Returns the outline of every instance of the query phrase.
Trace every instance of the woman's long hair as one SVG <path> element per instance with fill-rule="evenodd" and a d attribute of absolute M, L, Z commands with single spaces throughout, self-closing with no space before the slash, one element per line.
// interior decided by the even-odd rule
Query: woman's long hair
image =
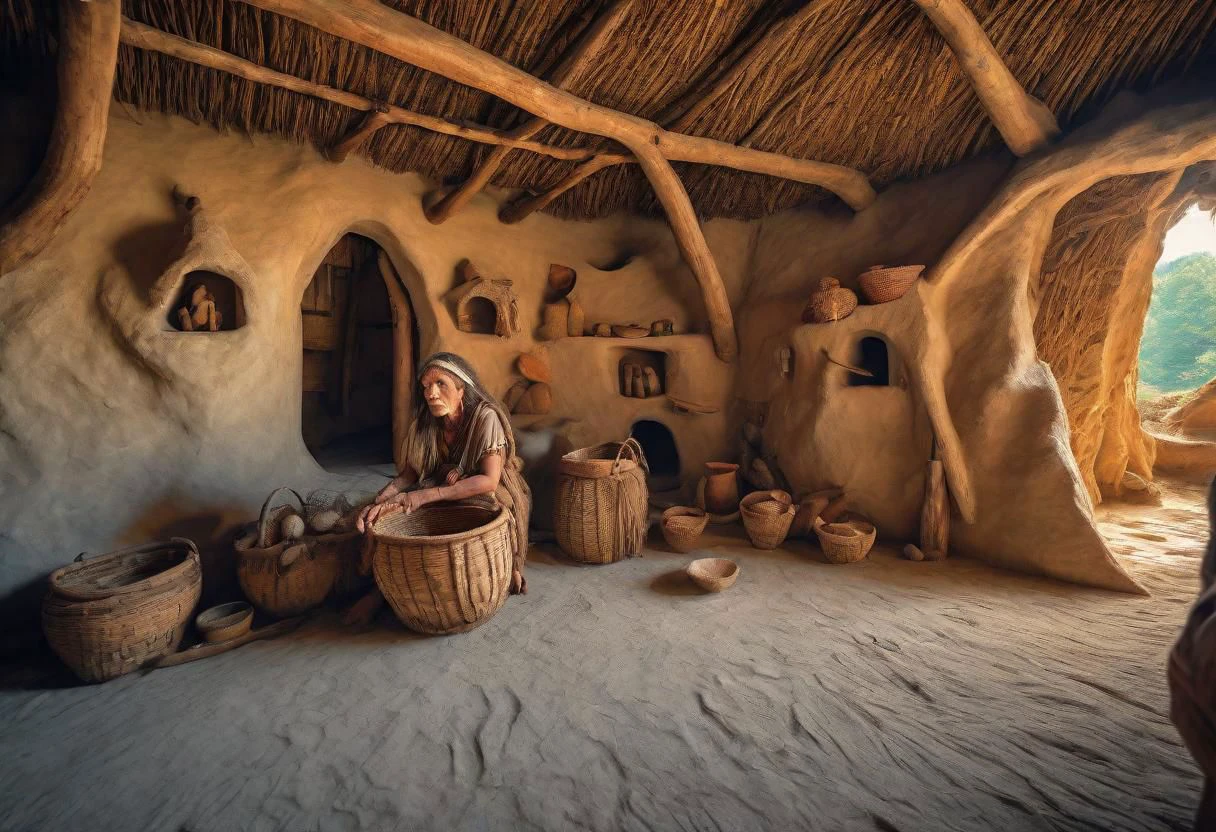
<path fill-rule="evenodd" d="M 442 420 L 432 415 L 424 397 L 420 391 L 414 406 L 413 420 L 406 434 L 404 458 L 420 479 L 430 476 L 443 461 L 439 456 L 439 440 Z M 490 395 L 486 392 L 476 372 L 466 360 L 452 352 L 438 352 L 428 357 L 420 366 L 416 381 L 420 389 L 422 377 L 433 362 L 442 361 L 456 366 L 471 380 L 471 385 L 456 377 L 456 381 L 464 386 L 462 397 L 464 428 L 467 428 L 479 405 L 491 399 Z"/>

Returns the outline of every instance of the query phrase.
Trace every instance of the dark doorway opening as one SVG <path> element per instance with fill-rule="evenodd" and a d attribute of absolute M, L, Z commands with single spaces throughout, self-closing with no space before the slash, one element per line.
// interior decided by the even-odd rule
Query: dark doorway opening
<path fill-rule="evenodd" d="M 679 455 L 672 432 L 662 423 L 652 420 L 640 420 L 632 425 L 631 434 L 641 445 L 649 466 L 648 488 L 653 492 L 669 491 L 679 487 L 681 483 Z"/>
<path fill-rule="evenodd" d="M 408 308 L 396 310 L 386 281 L 397 279 L 394 273 L 384 274 L 380 248 L 368 238 L 348 233 L 328 252 L 305 291 L 301 303 L 303 346 L 302 431 L 305 444 L 319 463 L 328 470 L 343 471 L 370 466 L 391 466 L 394 462 L 394 411 L 402 406 L 395 386 L 412 377 L 417 334 Z M 408 319 L 403 330 L 399 319 L 403 313 Z"/>
<path fill-rule="evenodd" d="M 853 363 L 857 368 L 867 371 L 869 375 L 849 372 L 847 378 L 847 386 L 890 386 L 890 359 L 887 345 L 883 339 L 872 336 L 866 336 L 859 341 L 853 355 Z"/>

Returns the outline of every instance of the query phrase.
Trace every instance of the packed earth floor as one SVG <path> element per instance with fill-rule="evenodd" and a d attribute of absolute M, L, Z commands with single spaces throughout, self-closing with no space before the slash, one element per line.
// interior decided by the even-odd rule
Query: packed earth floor
<path fill-rule="evenodd" d="M 690 557 L 668 552 L 656 530 L 644 557 L 609 567 L 578 567 L 535 547 L 529 571 L 530 592 L 467 635 L 431 638 L 409 634 L 386 610 L 371 628 L 346 628 L 335 610 L 322 612 L 292 634 L 177 668 L 136 673 L 100 686 L 73 685 L 40 666 L 9 669 L 2 676 L 0 826 L 5 830 L 213 830 L 482 829 L 707 830 L 1160 830 L 1189 828 L 1201 781 L 1168 719 L 1165 658 L 1193 597 L 1207 526 L 1199 487 L 1169 485 L 1164 507 L 1102 507 L 1100 525 L 1126 567 L 1153 593 L 1146 599 L 1005 573 L 959 557 L 943 563 L 911 563 L 882 545 L 863 563 L 836 567 L 817 561 L 805 542 L 772 553 L 751 549 L 738 528 L 706 535 L 704 548 L 741 564 L 737 585 L 721 595 L 700 595 L 680 571 Z"/>

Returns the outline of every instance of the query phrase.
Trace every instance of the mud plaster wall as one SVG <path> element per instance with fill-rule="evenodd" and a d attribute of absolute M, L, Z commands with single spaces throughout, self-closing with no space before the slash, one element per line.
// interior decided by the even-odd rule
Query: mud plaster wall
<path fill-rule="evenodd" d="M 700 294 L 664 223 L 621 217 L 590 223 L 562 222 L 541 214 L 512 227 L 496 221 L 497 204 L 488 194 L 441 227 L 426 222 L 419 204 L 427 183 L 414 175 L 389 175 L 356 159 L 334 166 L 309 149 L 266 137 L 225 136 L 176 118 L 114 111 L 102 171 L 88 196 L 41 256 L 5 278 L 0 301 L 0 593 L 35 586 L 48 571 L 83 550 L 95 551 L 173 533 L 214 541 L 251 516 L 271 488 L 286 483 L 304 489 L 327 480 L 301 440 L 301 294 L 328 249 L 347 231 L 369 236 L 388 253 L 414 307 L 423 353 L 446 348 L 467 356 L 492 392 L 501 395 L 514 379 L 513 364 L 520 351 L 533 348 L 549 263 L 573 266 L 588 322 L 674 319 L 679 332 L 703 328 Z M 559 341 L 548 347 L 555 376 L 552 418 L 520 421 L 559 423 L 563 441 L 576 446 L 625 436 L 636 418 L 654 418 L 672 429 L 685 471 L 723 453 L 725 410 L 733 378 L 729 367 L 716 360 L 707 334 L 641 341 L 584 338 Z M 184 270 L 183 214 L 169 197 L 175 184 L 201 198 L 207 221 L 231 240 L 223 269 L 243 288 L 247 327 L 217 334 L 168 332 L 151 307 L 165 269 Z M 460 332 L 442 298 L 454 285 L 456 263 L 468 256 L 485 276 L 510 278 L 519 299 L 521 331 L 508 338 Z M 678 415 L 661 399 L 636 400 L 619 396 L 615 350 L 653 340 L 672 353 L 673 392 L 723 407 L 717 416 Z M 740 303 L 753 228 L 738 222 L 715 221 L 705 230 L 733 303 Z M 619 260 L 622 251 L 635 255 L 627 265 L 609 273 L 590 266 Z"/>

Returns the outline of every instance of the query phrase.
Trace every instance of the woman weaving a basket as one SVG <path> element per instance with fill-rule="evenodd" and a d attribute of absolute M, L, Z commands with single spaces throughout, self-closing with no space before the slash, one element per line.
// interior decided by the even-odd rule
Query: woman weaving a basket
<path fill-rule="evenodd" d="M 442 351 L 426 359 L 419 375 L 421 394 L 405 441 L 403 470 L 378 493 L 373 503 L 361 509 L 356 521 L 357 530 L 369 533 L 378 519 L 397 512 L 409 512 L 438 501 L 497 500 L 514 515 L 513 568 L 510 590 L 513 594 L 527 591 L 522 571 L 527 549 L 527 532 L 531 498 L 515 449 L 514 437 L 504 409 L 481 385 L 474 370 L 462 357 Z M 347 617 L 352 622 L 368 622 L 384 601 L 378 587 L 353 606 Z M 362 571 L 370 571 L 369 546 L 365 546 Z"/>

